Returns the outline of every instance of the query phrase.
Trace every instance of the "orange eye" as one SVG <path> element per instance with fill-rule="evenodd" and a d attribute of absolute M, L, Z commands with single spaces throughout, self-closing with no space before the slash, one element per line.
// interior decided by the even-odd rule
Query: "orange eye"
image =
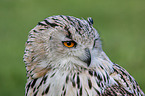
<path fill-rule="evenodd" d="M 73 41 L 63 41 L 63 43 L 62 41 L 63 45 L 70 48 L 75 46 L 77 44 Z"/>

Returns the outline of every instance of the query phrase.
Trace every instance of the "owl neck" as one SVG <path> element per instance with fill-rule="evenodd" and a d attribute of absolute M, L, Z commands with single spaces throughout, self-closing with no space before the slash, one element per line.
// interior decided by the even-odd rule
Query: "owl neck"
<path fill-rule="evenodd" d="M 36 69 L 31 72 L 28 77 L 32 78 L 36 78 L 43 77 L 43 76 L 51 71 L 56 70 L 54 71 L 59 71 L 64 72 L 62 71 L 67 71 L 71 73 L 72 72 L 79 72 L 87 70 L 91 70 L 95 71 L 99 74 L 102 75 L 102 73 L 107 72 L 107 74 L 109 74 L 113 72 L 113 64 L 104 52 L 102 51 L 100 55 L 96 58 L 92 60 L 90 66 L 88 66 L 83 62 L 79 60 L 76 58 L 71 57 L 67 59 L 63 58 L 62 58 L 59 60 L 55 62 L 50 62 L 49 64 L 49 61 L 44 61 L 43 60 L 42 65 L 44 64 L 49 66 L 39 66 L 42 64 L 40 63 L 39 62 L 40 65 L 35 66 Z"/>
<path fill-rule="evenodd" d="M 87 70 L 94 70 L 98 72 L 98 73 L 102 73 L 102 70 L 106 72 L 108 72 L 108 74 L 112 73 L 113 71 L 113 64 L 105 53 L 102 51 L 98 57 L 94 58 L 91 60 L 91 64 L 89 66 L 84 62 L 80 61 L 78 58 L 70 57 L 66 59 L 67 58 L 61 58 L 61 60 L 59 60 L 55 63 L 54 64 L 56 65 L 52 66 L 52 68 L 57 69 L 61 71 L 81 71 L 86 69 Z"/>

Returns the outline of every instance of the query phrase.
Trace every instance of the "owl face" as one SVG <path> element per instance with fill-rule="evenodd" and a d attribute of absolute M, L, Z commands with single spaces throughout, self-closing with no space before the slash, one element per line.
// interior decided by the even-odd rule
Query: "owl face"
<path fill-rule="evenodd" d="M 37 67 L 41 65 L 41 66 L 45 66 L 45 67 L 49 65 L 50 66 L 56 67 L 61 66 L 68 66 L 68 64 L 78 66 L 86 66 L 86 67 L 90 65 L 94 55 L 99 55 L 99 53 L 101 49 L 100 39 L 98 34 L 96 30 L 93 28 L 92 24 L 93 22 L 91 18 L 88 18 L 88 20 L 82 20 L 74 17 L 68 16 L 64 16 L 60 15 L 58 16 L 54 16 L 46 18 L 44 21 L 38 23 L 38 24 L 35 28 L 30 31 L 30 33 L 26 46 L 27 47 L 33 51 L 28 54 L 34 58 L 34 60 L 32 61 L 32 59 L 29 61 L 33 62 L 36 62 L 40 64 Z M 45 62 L 45 63 L 43 62 L 44 60 Z M 31 41 L 33 42 L 28 42 Z"/>

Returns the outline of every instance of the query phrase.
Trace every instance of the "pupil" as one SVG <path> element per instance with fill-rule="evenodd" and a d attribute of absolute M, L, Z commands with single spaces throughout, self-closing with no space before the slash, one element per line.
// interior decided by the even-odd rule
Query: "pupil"
<path fill-rule="evenodd" d="M 70 46 L 71 44 L 71 42 L 67 42 L 67 45 Z"/>

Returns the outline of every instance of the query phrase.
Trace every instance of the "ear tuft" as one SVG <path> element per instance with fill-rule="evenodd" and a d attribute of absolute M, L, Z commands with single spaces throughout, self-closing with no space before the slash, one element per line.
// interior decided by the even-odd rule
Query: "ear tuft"
<path fill-rule="evenodd" d="M 90 17 L 88 17 L 87 20 L 90 25 L 93 25 L 93 19 Z"/>

